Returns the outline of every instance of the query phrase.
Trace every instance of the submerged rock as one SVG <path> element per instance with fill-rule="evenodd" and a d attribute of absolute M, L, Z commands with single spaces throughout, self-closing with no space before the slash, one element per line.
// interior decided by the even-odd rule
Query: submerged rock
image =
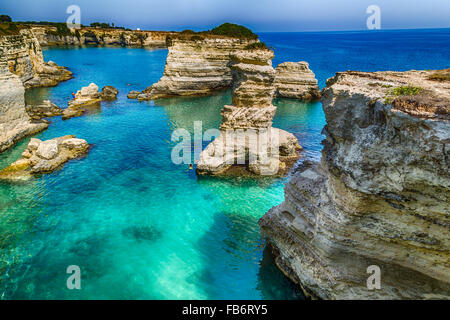
<path fill-rule="evenodd" d="M 49 100 L 44 100 L 42 104 L 38 105 L 30 105 L 26 106 L 26 110 L 31 119 L 36 120 L 38 120 L 47 117 L 53 117 L 57 116 L 62 115 L 63 111 L 63 110 Z"/>
<path fill-rule="evenodd" d="M 49 173 L 57 169 L 70 160 L 74 159 L 88 152 L 89 146 L 85 140 L 76 138 L 73 134 L 44 141 L 38 139 L 32 138 L 29 143 L 26 150 L 22 154 L 22 158 L 16 161 L 9 166 L 0 171 L 0 180 L 27 180 L 32 178 L 33 174 Z"/>
<path fill-rule="evenodd" d="M 295 136 L 280 129 L 272 128 L 272 120 L 276 111 L 276 107 L 272 105 L 273 96 L 275 89 L 273 85 L 275 74 L 272 64 L 273 52 L 269 50 L 249 50 L 232 55 L 233 62 L 231 66 L 233 78 L 233 90 L 232 97 L 233 105 L 224 107 L 222 111 L 222 123 L 220 129 L 220 135 L 201 153 L 196 172 L 201 175 L 241 175 L 245 174 L 258 175 L 279 175 L 285 173 L 291 164 L 297 160 L 301 149 Z"/>
<path fill-rule="evenodd" d="M 276 88 L 276 96 L 280 98 L 288 98 L 299 99 L 305 101 L 317 100 L 320 99 L 320 92 L 317 80 L 314 73 L 310 70 L 307 62 L 301 61 L 303 62 L 286 62 L 279 64 L 276 68 L 276 74 L 274 84 Z"/>
<path fill-rule="evenodd" d="M 306 162 L 298 169 L 285 188 L 285 202 L 272 209 L 260 220 L 261 231 L 274 251 L 278 267 L 291 279 L 302 286 L 307 293 L 326 299 L 450 299 L 450 180 L 448 144 L 450 140 L 450 89 L 448 81 L 432 81 L 432 71 L 410 71 L 406 72 L 343 72 L 328 80 L 322 98 L 327 124 L 324 130 L 326 135 L 321 163 Z M 374 267 L 381 270 L 380 287 L 372 290 L 367 286 Z"/>

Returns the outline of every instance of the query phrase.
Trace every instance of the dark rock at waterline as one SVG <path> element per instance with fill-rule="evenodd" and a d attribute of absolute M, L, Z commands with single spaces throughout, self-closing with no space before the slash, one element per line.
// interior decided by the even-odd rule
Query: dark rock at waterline
<path fill-rule="evenodd" d="M 101 92 L 100 95 L 102 99 L 103 100 L 107 101 L 111 101 L 117 99 L 118 89 L 117 89 L 112 86 L 107 86 L 103 87 Z"/>
<path fill-rule="evenodd" d="M 154 241 L 160 238 L 161 238 L 162 234 L 161 231 L 160 231 L 155 228 L 151 226 L 131 226 L 133 227 L 129 227 L 122 230 L 122 233 L 125 237 L 134 239 L 139 242 L 144 241 Z"/>

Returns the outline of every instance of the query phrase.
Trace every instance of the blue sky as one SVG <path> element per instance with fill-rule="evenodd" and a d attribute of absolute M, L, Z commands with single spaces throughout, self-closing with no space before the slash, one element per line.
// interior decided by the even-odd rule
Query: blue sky
<path fill-rule="evenodd" d="M 313 31 L 346 30 L 362 30 L 366 28 L 366 8 L 370 5 L 378 5 L 381 9 L 381 29 L 428 28 L 450 28 L 450 0 L 284 0 L 130 0 L 126 1 L 122 0 L 0 0 L 0 14 L 9 14 L 14 20 L 65 21 L 68 16 L 65 9 L 73 3 L 81 7 L 81 24 L 88 24 L 95 21 L 106 22 L 113 22 L 117 25 L 133 28 L 156 30 L 181 30 L 186 29 L 205 30 L 224 22 L 230 22 L 243 24 L 256 31 Z"/>

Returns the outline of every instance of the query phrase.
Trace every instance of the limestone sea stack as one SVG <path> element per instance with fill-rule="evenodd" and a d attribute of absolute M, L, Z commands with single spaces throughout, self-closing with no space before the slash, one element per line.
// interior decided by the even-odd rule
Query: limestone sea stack
<path fill-rule="evenodd" d="M 231 87 L 232 76 L 231 71 L 229 66 L 231 54 L 244 49 L 249 43 L 253 43 L 259 41 L 250 39 L 240 38 L 209 36 L 204 37 L 196 35 L 189 37 L 175 37 L 168 40 L 168 54 L 163 76 L 158 82 L 144 90 L 141 94 L 137 95 L 138 100 L 148 100 L 168 97 L 183 96 L 204 95 L 219 90 Z M 131 99 L 135 94 L 130 94 Z"/>
<path fill-rule="evenodd" d="M 71 79 L 73 74 L 64 67 L 59 66 L 50 60 L 47 64 L 44 60 L 39 42 L 30 28 L 20 28 L 13 34 L 9 35 L 0 35 L 0 54 L 7 62 L 10 72 L 18 76 L 24 84 L 25 88 L 38 87 L 43 87 L 56 86 L 59 82 Z"/>
<path fill-rule="evenodd" d="M 317 80 L 314 73 L 309 68 L 309 63 L 302 61 L 300 62 L 286 62 L 279 64 L 276 68 L 276 75 L 274 84 L 276 88 L 276 97 L 281 98 L 286 98 L 299 99 L 305 101 L 317 100 L 320 99 L 320 92 Z"/>
<path fill-rule="evenodd" d="M 221 175 L 232 174 L 237 171 L 241 174 L 244 172 L 256 175 L 275 175 L 284 173 L 287 167 L 286 163 L 291 164 L 298 159 L 300 147 L 296 138 L 292 134 L 272 127 L 272 120 L 276 111 L 276 107 L 272 105 L 273 96 L 275 89 L 273 85 L 275 71 L 272 66 L 273 51 L 266 49 L 258 50 L 244 50 L 231 55 L 232 61 L 231 67 L 233 80 L 232 105 L 224 107 L 222 111 L 222 123 L 220 129 L 220 135 L 201 153 L 197 168 L 197 173 L 203 175 Z"/>
<path fill-rule="evenodd" d="M 297 171 L 285 188 L 285 202 L 272 209 L 260 220 L 261 229 L 276 256 L 277 265 L 289 278 L 303 287 L 308 294 L 325 299 L 450 299 L 450 148 L 450 77 L 443 72 L 421 71 L 403 72 L 343 72 L 328 80 L 322 99 L 327 123 L 324 131 L 326 135 L 321 163 L 305 162 Z M 377 281 L 368 278 L 380 269 L 379 287 L 367 286 Z"/>
<path fill-rule="evenodd" d="M 18 76 L 11 73 L 8 68 L 5 56 L 0 56 L 0 153 L 12 146 L 18 141 L 23 138 L 41 131 L 48 127 L 48 123 L 39 121 L 32 122 L 25 109 L 25 99 L 24 97 L 25 89 L 22 82 Z"/>
<path fill-rule="evenodd" d="M 104 100 L 109 101 L 115 100 L 119 91 L 115 88 L 111 86 L 104 87 L 100 93 L 98 87 L 95 83 L 91 83 L 86 87 L 84 87 L 75 94 L 75 98 L 69 101 L 69 107 L 63 110 L 62 119 L 65 120 L 80 116 L 90 109 L 96 109 L 100 108 L 100 102 Z"/>
<path fill-rule="evenodd" d="M 9 166 L 0 171 L 0 180 L 28 180 L 35 174 L 49 173 L 57 169 L 70 160 L 77 158 L 89 151 L 89 145 L 85 140 L 76 138 L 73 134 L 56 138 L 50 140 L 42 141 L 38 139 L 32 138 L 29 143 L 26 150 L 22 154 L 22 158 L 16 161 Z"/>

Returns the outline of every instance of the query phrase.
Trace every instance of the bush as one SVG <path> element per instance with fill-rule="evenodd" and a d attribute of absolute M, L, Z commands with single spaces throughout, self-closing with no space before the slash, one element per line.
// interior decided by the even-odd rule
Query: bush
<path fill-rule="evenodd" d="M 210 33 L 215 35 L 219 35 L 240 38 L 256 39 L 259 37 L 255 34 L 249 29 L 243 26 L 235 24 L 227 23 L 225 23 L 211 30 Z"/>
<path fill-rule="evenodd" d="M 419 87 L 409 86 L 411 85 L 407 86 L 403 86 L 393 89 L 392 94 L 396 96 L 410 96 L 417 95 L 421 93 L 423 89 Z"/>
<path fill-rule="evenodd" d="M 269 49 L 265 43 L 263 42 L 256 42 L 254 43 L 253 43 L 246 45 L 244 49 L 247 50 L 260 50 Z"/>
<path fill-rule="evenodd" d="M 16 35 L 19 33 L 19 29 L 15 23 L 0 23 L 0 35 Z"/>
<path fill-rule="evenodd" d="M 196 33 L 192 30 L 188 29 L 181 31 L 181 34 L 194 34 Z"/>
<path fill-rule="evenodd" d="M 191 37 L 190 40 L 193 41 L 199 41 L 204 40 L 204 37 L 197 35 L 195 35 Z"/>
<path fill-rule="evenodd" d="M 450 69 L 445 69 L 447 70 L 438 71 L 434 73 L 428 77 L 429 80 L 440 81 L 450 81 Z"/>
<path fill-rule="evenodd" d="M 12 22 L 12 20 L 10 16 L 6 15 L 0 15 L 0 23 L 11 22 Z"/>

